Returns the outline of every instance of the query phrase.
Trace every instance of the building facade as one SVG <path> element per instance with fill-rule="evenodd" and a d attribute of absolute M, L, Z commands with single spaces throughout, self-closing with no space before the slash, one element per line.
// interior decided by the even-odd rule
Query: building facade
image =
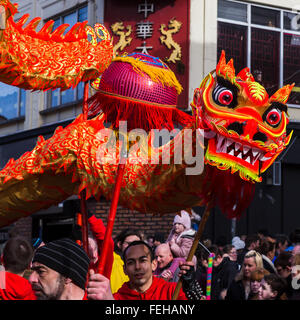
<path fill-rule="evenodd" d="M 189 112 L 189 103 L 192 99 L 194 90 L 208 73 L 215 69 L 221 50 L 225 49 L 227 59 L 233 58 L 237 72 L 247 66 L 271 93 L 287 83 L 295 83 L 289 104 L 290 121 L 287 131 L 294 131 L 290 145 L 265 175 L 264 181 L 257 186 L 254 201 L 240 220 L 232 221 L 223 216 L 217 208 L 214 209 L 206 227 L 205 235 L 215 240 L 222 235 L 230 239 L 235 234 L 248 234 L 265 228 L 272 233 L 289 233 L 300 224 L 297 200 L 297 184 L 300 173 L 300 143 L 298 138 L 300 130 L 300 7 L 297 1 L 270 0 L 266 1 L 204 0 L 131 0 L 126 2 L 119 0 L 67 0 L 20 0 L 16 20 L 26 13 L 32 18 L 39 16 L 42 20 L 41 25 L 51 19 L 55 21 L 54 29 L 62 23 L 72 24 L 87 20 L 92 27 L 97 22 L 104 23 L 114 38 L 114 48 L 117 54 L 138 51 L 159 57 L 168 63 L 185 89 L 179 99 L 179 106 Z M 52 136 L 57 126 L 65 126 L 75 119 L 82 111 L 83 84 L 80 84 L 75 90 L 30 93 L 11 86 L 0 84 L 0 167 L 4 166 L 10 158 L 17 158 L 35 146 L 38 136 L 42 135 L 46 139 Z M 29 237 L 37 237 L 42 229 L 44 237 L 51 239 L 51 234 L 58 236 L 70 231 L 74 222 L 74 210 L 71 203 L 77 199 L 75 195 L 65 202 L 34 214 L 32 217 L 20 220 L 14 226 Z M 147 216 L 119 207 L 114 231 L 114 235 L 126 226 L 135 226 L 148 234 L 158 231 L 169 232 L 174 214 L 163 216 Z M 89 208 L 105 221 L 109 210 L 109 203 L 103 199 L 99 203 L 92 199 L 88 203 Z M 6 240 L 9 226 L 0 231 L 0 239 Z M 201 214 L 205 208 L 197 207 L 195 211 Z"/>

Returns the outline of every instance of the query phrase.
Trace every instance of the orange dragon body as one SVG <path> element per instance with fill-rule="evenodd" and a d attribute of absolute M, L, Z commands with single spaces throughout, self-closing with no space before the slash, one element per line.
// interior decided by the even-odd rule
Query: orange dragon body
<path fill-rule="evenodd" d="M 114 189 L 119 162 L 126 161 L 119 201 L 119 205 L 145 213 L 169 213 L 213 202 L 226 214 L 231 217 L 238 216 L 247 208 L 251 201 L 255 184 L 261 181 L 261 175 L 274 161 L 290 141 L 291 135 L 286 136 L 286 126 L 288 122 L 286 102 L 292 89 L 289 85 L 282 88 L 270 97 L 264 88 L 256 82 L 247 67 L 236 75 L 232 60 L 227 63 L 223 52 L 215 72 L 210 73 L 195 91 L 192 107 L 193 115 L 185 119 L 185 125 L 174 137 L 161 146 L 154 146 L 155 133 L 151 131 L 135 131 L 123 132 L 120 127 L 106 127 L 107 113 L 101 111 L 95 116 L 97 108 L 90 115 L 89 120 L 82 114 L 72 123 L 65 128 L 58 127 L 53 136 L 47 140 L 39 137 L 36 147 L 16 160 L 11 159 L 0 172 L 0 226 L 4 226 L 44 208 L 50 207 L 85 189 L 87 198 L 93 196 L 98 200 L 102 195 L 110 201 Z M 130 63 L 130 56 L 123 61 L 116 59 L 110 66 L 119 77 L 118 92 L 112 90 L 116 79 L 102 76 L 101 94 L 95 96 L 100 102 L 91 104 L 97 107 L 106 100 L 112 106 L 121 101 L 128 117 L 130 108 L 142 106 L 147 113 L 149 104 L 146 97 L 135 97 L 142 92 L 133 88 L 143 80 L 154 93 L 157 83 L 161 84 L 171 98 L 173 85 L 178 83 L 162 63 L 156 75 L 148 65 L 138 82 L 132 82 L 135 73 L 142 75 L 139 67 L 145 64 L 139 58 L 137 64 L 127 72 L 120 75 L 120 64 Z M 19 62 L 10 62 L 14 70 L 11 74 L 16 80 L 9 83 L 26 87 L 28 83 L 32 88 L 30 77 L 25 76 Z M 84 68 L 79 71 L 79 78 L 94 80 L 102 70 L 96 67 L 105 65 L 100 55 L 95 61 L 96 71 L 88 71 Z M 172 99 L 164 96 L 164 106 L 156 102 L 151 106 L 168 110 L 168 117 L 180 115 L 175 111 Z M 42 88 L 54 86 L 55 81 L 42 79 L 42 70 L 36 73 Z M 63 70 L 60 81 L 76 84 L 77 80 L 69 78 Z M 121 113 L 116 109 L 114 113 L 107 111 L 109 117 L 122 120 Z M 1 53 L 9 59 L 8 48 L 2 42 Z M 9 69 L 1 68 L 0 78 L 3 82 Z M 128 92 L 123 92 L 126 83 L 132 94 L 128 101 Z M 157 60 L 151 60 L 148 64 L 160 64 Z M 91 46 L 91 51 L 96 50 L 97 46 Z M 125 149 L 128 157 L 122 157 Z M 201 160 L 201 165 L 197 168 L 197 161 Z M 13 25 L 9 17 L 7 22 Z M 170 76 L 166 81 L 165 75 Z M 50 38 L 46 42 L 52 43 Z"/>
<path fill-rule="evenodd" d="M 65 23 L 52 32 L 54 21 L 52 20 L 46 22 L 39 32 L 35 31 L 41 19 L 38 17 L 33 19 L 24 27 L 29 17 L 28 13 L 21 17 L 18 22 L 14 22 L 14 16 L 17 11 L 16 5 L 11 4 L 9 0 L 0 0 L 1 25 L 0 36 L 0 81 L 10 85 L 14 85 L 27 90 L 44 90 L 60 88 L 64 90 L 72 87 L 75 88 L 80 81 L 87 81 L 96 79 L 108 67 L 113 55 L 113 48 L 111 43 L 109 34 L 104 27 L 99 24 L 95 26 L 95 30 L 87 25 L 87 21 L 75 24 L 65 35 L 63 34 L 69 25 Z M 89 35 L 96 37 L 96 33 L 103 40 L 97 44 L 94 40 L 92 44 L 88 39 Z"/>

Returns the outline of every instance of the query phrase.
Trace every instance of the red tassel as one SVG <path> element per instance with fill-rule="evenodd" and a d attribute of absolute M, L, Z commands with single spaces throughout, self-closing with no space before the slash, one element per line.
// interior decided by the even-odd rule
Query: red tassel
<path fill-rule="evenodd" d="M 128 99 L 119 96 L 107 95 L 101 92 L 97 92 L 94 96 L 89 99 L 89 117 L 94 116 L 101 111 L 105 114 L 106 121 L 110 122 L 114 128 L 119 128 L 119 121 L 127 121 L 127 126 L 128 130 L 139 128 L 148 131 L 152 129 L 161 129 L 165 128 L 169 130 L 174 129 L 174 124 L 178 124 L 184 127 L 192 122 L 193 120 L 192 116 L 174 107 L 161 106 L 148 103 L 141 101 Z"/>

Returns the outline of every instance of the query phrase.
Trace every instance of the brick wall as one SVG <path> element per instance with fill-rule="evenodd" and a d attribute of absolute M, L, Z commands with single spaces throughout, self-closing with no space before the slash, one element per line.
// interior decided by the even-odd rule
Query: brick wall
<path fill-rule="evenodd" d="M 114 237 L 126 228 L 134 228 L 144 233 L 145 237 L 149 235 L 153 235 L 157 232 L 163 233 L 166 239 L 170 232 L 175 214 L 166 214 L 162 216 L 150 214 L 144 214 L 118 206 L 117 212 L 112 235 Z M 107 219 L 110 208 L 110 202 L 103 200 L 99 202 L 92 200 L 88 200 L 87 205 L 88 209 L 95 214 L 97 218 L 101 218 L 106 226 L 107 224 Z M 30 217 L 20 219 L 13 224 L 10 229 L 15 233 L 24 237 L 31 241 L 32 235 L 32 218 Z"/>
<path fill-rule="evenodd" d="M 175 214 L 166 214 L 162 216 L 158 215 L 148 214 L 144 214 L 118 206 L 113 231 L 113 237 L 126 228 L 133 228 L 138 229 L 143 232 L 146 236 L 153 235 L 157 232 L 165 233 L 165 237 L 167 237 L 172 227 L 172 225 Z M 99 202 L 92 200 L 87 202 L 88 207 L 97 217 L 102 219 L 105 225 L 107 224 L 107 219 L 110 207 L 110 202 L 103 200 Z"/>
<path fill-rule="evenodd" d="M 30 217 L 25 217 L 27 218 L 22 218 L 15 222 L 14 225 L 11 230 L 12 231 L 17 234 L 31 241 L 32 231 L 32 218 Z"/>

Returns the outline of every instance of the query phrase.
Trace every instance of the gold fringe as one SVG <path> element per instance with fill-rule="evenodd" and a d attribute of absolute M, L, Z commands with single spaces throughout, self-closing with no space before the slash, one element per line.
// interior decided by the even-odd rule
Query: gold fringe
<path fill-rule="evenodd" d="M 126 56 L 121 56 L 123 57 L 117 57 L 112 59 L 112 62 L 117 61 L 119 61 L 129 63 L 132 65 L 135 71 L 143 76 L 143 72 L 147 74 L 154 82 L 159 82 L 170 87 L 175 87 L 177 91 L 178 95 L 179 94 L 181 93 L 183 89 L 181 85 L 177 79 L 174 73 L 170 68 L 166 69 L 148 65 L 139 59 L 134 58 Z"/>

